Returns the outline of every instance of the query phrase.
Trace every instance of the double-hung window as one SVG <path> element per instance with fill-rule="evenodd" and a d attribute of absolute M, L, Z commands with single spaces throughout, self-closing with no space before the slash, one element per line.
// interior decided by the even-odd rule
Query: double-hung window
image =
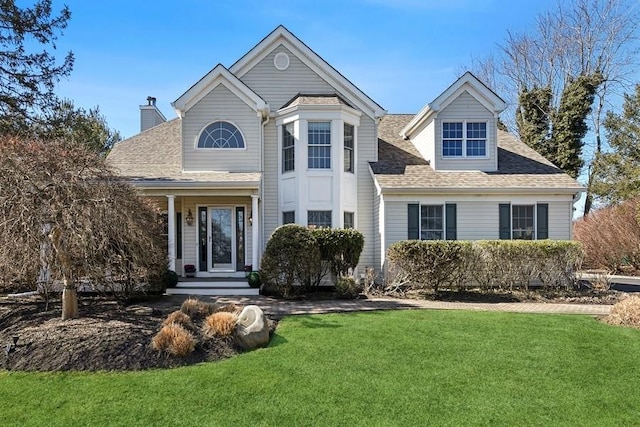
<path fill-rule="evenodd" d="M 308 169 L 331 169 L 331 122 L 308 122 Z"/>
<path fill-rule="evenodd" d="M 353 173 L 354 171 L 354 126 L 349 124 L 344 124 L 344 172 L 348 172 Z"/>
<path fill-rule="evenodd" d="M 408 214 L 407 223 L 408 227 L 407 234 L 408 239 L 437 240 L 441 239 L 452 240 L 457 240 L 457 207 L 455 203 L 435 204 L 427 204 L 411 203 L 407 205 L 408 209 Z"/>
<path fill-rule="evenodd" d="M 295 146 L 294 127 L 294 123 L 287 123 L 282 128 L 282 172 L 287 172 L 295 170 Z"/>
<path fill-rule="evenodd" d="M 421 205 L 420 226 L 420 238 L 423 240 L 439 240 L 443 239 L 444 224 L 443 213 L 443 205 Z"/>
<path fill-rule="evenodd" d="M 308 220 L 307 222 L 308 226 L 317 227 L 332 227 L 332 211 L 328 211 L 308 211 Z"/>
<path fill-rule="evenodd" d="M 523 240 L 546 239 L 549 237 L 549 205 L 546 203 L 541 203 L 525 205 L 519 205 L 506 203 L 499 205 L 499 235 L 500 239 L 514 239 Z"/>
<path fill-rule="evenodd" d="M 443 122 L 442 127 L 442 153 L 443 157 L 487 157 L 487 122 Z"/>

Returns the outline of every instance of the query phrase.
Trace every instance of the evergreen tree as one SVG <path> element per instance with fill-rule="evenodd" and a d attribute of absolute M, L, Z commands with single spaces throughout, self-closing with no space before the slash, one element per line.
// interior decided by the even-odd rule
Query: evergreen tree
<path fill-rule="evenodd" d="M 73 55 L 70 51 L 59 64 L 53 53 L 58 35 L 65 29 L 71 14 L 66 5 L 56 16 L 52 11 L 51 0 L 38 0 L 30 7 L 18 7 L 15 0 L 0 0 L 0 132 L 8 133 L 24 132 L 33 121 L 38 119 L 42 113 L 56 104 L 57 99 L 54 93 L 54 88 L 59 79 L 69 75 L 73 66 Z"/>
<path fill-rule="evenodd" d="M 602 153 L 597 156 L 594 165 L 593 193 L 608 204 L 615 204 L 631 198 L 640 195 L 640 83 L 635 88 L 635 94 L 625 94 L 622 114 L 616 114 L 612 112 L 608 112 L 604 121 L 605 133 L 611 148 L 610 152 Z"/>

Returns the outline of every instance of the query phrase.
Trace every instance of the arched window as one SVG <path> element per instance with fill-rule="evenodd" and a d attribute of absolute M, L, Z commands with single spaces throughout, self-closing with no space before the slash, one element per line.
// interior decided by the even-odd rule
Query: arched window
<path fill-rule="evenodd" d="M 218 121 L 208 125 L 201 133 L 198 142 L 198 148 L 209 148 L 232 149 L 241 149 L 245 148 L 245 145 L 243 137 L 239 129 L 229 122 L 222 121 Z"/>

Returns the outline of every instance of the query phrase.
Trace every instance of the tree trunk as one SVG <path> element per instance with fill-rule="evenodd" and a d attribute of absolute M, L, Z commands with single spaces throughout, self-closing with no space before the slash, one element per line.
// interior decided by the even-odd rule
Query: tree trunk
<path fill-rule="evenodd" d="M 62 244 L 62 232 L 59 227 L 54 227 L 50 233 L 49 236 L 58 259 L 62 273 L 64 286 L 62 296 L 62 320 L 65 320 L 78 317 L 78 307 L 77 290 L 72 279 L 72 271 L 70 259 Z"/>

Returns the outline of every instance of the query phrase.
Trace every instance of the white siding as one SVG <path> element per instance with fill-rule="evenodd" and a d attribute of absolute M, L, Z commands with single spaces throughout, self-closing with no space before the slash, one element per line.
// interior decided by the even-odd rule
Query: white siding
<path fill-rule="evenodd" d="M 356 154 L 357 162 L 357 192 L 358 196 L 357 219 L 357 229 L 365 236 L 365 244 L 360 259 L 359 266 L 370 266 L 374 265 L 375 248 L 374 225 L 374 214 L 371 209 L 374 203 L 374 184 L 369 169 L 369 162 L 377 160 L 377 131 L 375 121 L 367 116 L 363 115 L 358 129 L 357 136 Z"/>
<path fill-rule="evenodd" d="M 259 171 L 260 139 L 260 129 L 261 123 L 255 111 L 223 85 L 219 85 L 186 112 L 182 120 L 183 170 L 188 171 L 213 171 L 252 172 Z M 224 120 L 233 123 L 243 133 L 246 149 L 242 150 L 232 149 L 197 149 L 197 139 L 204 127 L 217 120 Z"/>
<path fill-rule="evenodd" d="M 571 226 L 573 214 L 573 204 L 570 202 L 548 202 L 549 206 L 549 239 L 565 240 L 569 240 L 572 238 L 571 231 Z"/>
<path fill-rule="evenodd" d="M 459 240 L 490 240 L 499 238 L 499 202 L 473 201 L 457 202 L 457 236 Z"/>
<path fill-rule="evenodd" d="M 270 106 L 271 111 L 276 111 L 293 98 L 297 93 L 316 94 L 327 94 L 336 93 L 335 89 L 308 67 L 281 44 L 257 64 L 241 78 L 243 82 L 266 101 Z M 285 52 L 290 57 L 290 66 L 283 72 L 275 68 L 273 60 L 275 55 L 280 52 Z"/>
<path fill-rule="evenodd" d="M 490 171 L 495 170 L 496 143 L 497 137 L 496 120 L 492 112 L 487 109 L 465 90 L 457 99 L 453 101 L 439 113 L 435 122 L 435 141 L 437 141 L 435 149 L 435 161 L 434 168 L 437 170 L 477 170 Z M 470 158 L 459 158 L 454 159 L 442 157 L 442 122 L 451 121 L 466 121 L 488 122 L 487 129 L 487 158 L 478 159 Z"/>
<path fill-rule="evenodd" d="M 385 216 L 386 226 L 385 224 L 386 236 L 385 240 L 386 250 L 391 245 L 399 241 L 406 240 L 408 237 L 408 203 L 418 203 L 416 202 L 395 202 L 385 201 Z"/>

